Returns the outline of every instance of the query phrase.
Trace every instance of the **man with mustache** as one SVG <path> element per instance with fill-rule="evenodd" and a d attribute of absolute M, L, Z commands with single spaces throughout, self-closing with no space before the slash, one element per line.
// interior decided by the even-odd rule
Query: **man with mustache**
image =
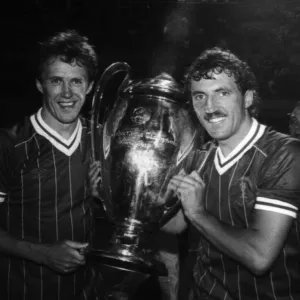
<path fill-rule="evenodd" d="M 86 37 L 80 35 L 75 31 L 69 30 L 57 34 L 41 44 L 40 60 L 36 84 L 43 97 L 43 107 L 28 119 L 18 129 L 14 137 L 7 135 L 4 131 L 0 131 L 0 267 L 0 289 L 1 299 L 6 300 L 38 299 L 42 300 L 67 299 L 100 299 L 97 289 L 100 287 L 97 274 L 91 267 L 86 265 L 86 261 L 82 251 L 89 243 L 92 229 L 93 203 L 90 192 L 88 176 L 90 165 L 90 133 L 87 121 L 79 116 L 87 95 L 91 91 L 97 68 L 97 60 L 96 53 Z M 97 177 L 97 164 L 93 164 L 90 170 L 92 177 Z"/>
<path fill-rule="evenodd" d="M 186 78 L 186 86 L 191 98 L 191 102 L 200 122 L 212 138 L 210 143 L 195 153 L 195 170 L 187 175 L 177 175 L 171 181 L 170 186 L 181 199 L 182 210 L 164 229 L 179 232 L 188 226 L 192 228 L 190 238 L 194 245 L 197 240 L 197 260 L 193 269 L 193 282 L 188 299 L 225 299 L 229 300 L 244 299 L 300 299 L 300 271 L 299 267 L 300 255 L 299 217 L 300 197 L 300 141 L 274 131 L 258 122 L 255 118 L 256 106 L 258 101 L 256 79 L 248 65 L 229 51 L 214 48 L 206 51 L 197 58 L 188 70 Z M 198 169 L 205 156 L 207 161 L 199 173 Z"/>

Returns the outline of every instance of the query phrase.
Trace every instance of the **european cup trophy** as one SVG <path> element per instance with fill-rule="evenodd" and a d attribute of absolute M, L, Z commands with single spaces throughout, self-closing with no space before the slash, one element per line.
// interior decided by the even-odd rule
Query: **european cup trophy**
<path fill-rule="evenodd" d="M 165 74 L 139 81 L 131 79 L 131 68 L 127 63 L 117 62 L 108 67 L 104 72 L 96 86 L 93 101 L 91 124 L 92 128 L 92 147 L 94 160 L 100 160 L 102 177 L 102 202 L 106 215 L 114 225 L 114 233 L 108 246 L 104 249 L 90 249 L 89 254 L 98 260 L 101 264 L 120 269 L 149 274 L 168 275 L 165 266 L 150 255 L 146 245 L 150 233 L 157 230 L 171 218 L 178 210 L 180 206 L 179 200 L 167 189 L 169 181 L 174 175 L 178 161 L 179 142 L 179 134 L 182 129 L 176 119 L 177 112 L 186 104 L 181 86 L 170 76 Z M 125 72 L 124 79 L 119 87 L 115 99 L 105 99 L 105 90 L 108 82 L 119 72 Z"/>

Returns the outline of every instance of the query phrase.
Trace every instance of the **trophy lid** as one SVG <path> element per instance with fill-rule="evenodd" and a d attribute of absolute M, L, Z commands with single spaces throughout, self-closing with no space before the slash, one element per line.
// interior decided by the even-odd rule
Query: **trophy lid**
<path fill-rule="evenodd" d="M 138 81 L 133 81 L 132 84 L 127 87 L 124 91 L 125 94 L 134 95 L 145 95 L 164 98 L 166 100 L 177 104 L 182 106 L 186 105 L 187 101 L 184 96 L 183 86 L 176 81 L 172 76 L 164 72 L 153 78 L 150 78 Z"/>

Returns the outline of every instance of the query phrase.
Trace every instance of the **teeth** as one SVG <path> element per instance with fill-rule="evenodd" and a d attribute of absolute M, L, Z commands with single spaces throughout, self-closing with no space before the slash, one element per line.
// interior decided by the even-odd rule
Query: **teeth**
<path fill-rule="evenodd" d="M 220 117 L 218 118 L 214 118 L 209 120 L 210 123 L 218 123 L 224 120 L 224 117 Z"/>
<path fill-rule="evenodd" d="M 68 103 L 59 103 L 61 106 L 66 107 L 70 107 L 74 105 L 74 102 L 70 102 Z"/>

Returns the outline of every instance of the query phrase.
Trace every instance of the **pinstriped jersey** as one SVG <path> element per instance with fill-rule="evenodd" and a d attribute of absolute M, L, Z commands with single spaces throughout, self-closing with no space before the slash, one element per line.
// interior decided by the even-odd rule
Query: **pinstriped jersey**
<path fill-rule="evenodd" d="M 256 300 L 295 300 L 300 299 L 300 269 L 299 265 L 300 257 L 299 212 L 300 202 L 300 141 L 271 130 L 253 119 L 253 123 L 249 133 L 241 142 L 227 157 L 223 156 L 219 147 L 215 146 L 204 167 L 203 177 L 206 184 L 205 199 L 205 206 L 207 211 L 226 224 L 241 228 L 248 228 L 254 210 L 261 210 L 270 211 L 289 216 L 294 219 L 292 225 L 280 254 L 267 273 L 262 276 L 255 276 L 246 268 L 223 253 L 194 231 L 192 240 L 198 240 L 197 255 L 197 261 L 194 268 L 195 289 L 193 299 L 221 299 L 234 300 L 239 299 Z M 206 151 L 198 151 L 198 158 L 200 162 Z"/>
<path fill-rule="evenodd" d="M 30 120 L 26 120 L 19 136 L 12 142 L 0 135 L 0 226 L 14 237 L 35 243 L 50 244 L 66 240 L 71 240 L 79 242 L 89 242 L 91 233 L 93 210 L 92 196 L 90 197 L 87 181 L 90 155 L 89 132 L 84 120 L 79 120 L 72 136 L 67 140 L 60 136 L 43 121 L 40 109 L 37 114 L 31 116 Z M 86 299 L 96 291 L 87 291 L 87 282 L 96 275 L 87 268 L 82 268 L 70 275 L 61 276 L 48 268 L 32 262 L 0 254 L 0 292 L 2 300 L 61 299 Z"/>

